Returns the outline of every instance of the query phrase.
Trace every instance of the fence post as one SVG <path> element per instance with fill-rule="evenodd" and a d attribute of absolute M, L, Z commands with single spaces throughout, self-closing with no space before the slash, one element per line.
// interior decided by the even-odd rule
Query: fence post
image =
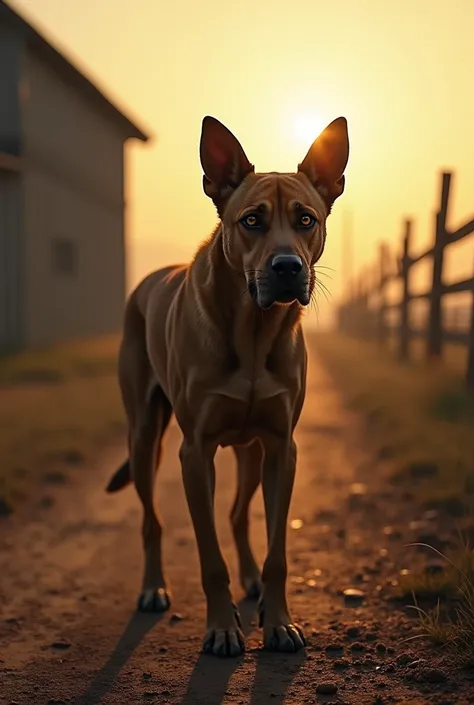
<path fill-rule="evenodd" d="M 466 378 L 466 384 L 468 392 L 474 393 L 474 289 L 471 295 L 471 318 L 467 344 L 468 348 L 468 360 Z"/>
<path fill-rule="evenodd" d="M 410 254 L 412 220 L 407 219 L 404 226 L 403 251 L 401 261 L 401 274 L 403 289 L 400 307 L 399 346 L 399 356 L 400 360 L 406 360 L 409 355 L 410 332 L 409 319 L 410 290 L 409 283 L 409 278 L 411 263 Z"/>
<path fill-rule="evenodd" d="M 386 242 L 380 243 L 379 256 L 379 297 L 378 320 L 378 341 L 381 346 L 385 343 L 387 336 L 386 313 L 386 297 L 385 293 L 386 279 L 386 274 L 387 252 L 388 248 Z"/>
<path fill-rule="evenodd" d="M 444 249 L 447 242 L 447 236 L 446 225 L 451 179 L 451 173 L 442 173 L 442 180 L 440 206 L 436 215 L 435 238 L 433 250 L 433 268 L 432 289 L 430 297 L 430 307 L 427 342 L 427 354 L 428 358 L 435 359 L 440 357 L 442 352 L 442 337 L 443 333 L 442 320 L 442 290 L 443 284 L 442 280 L 443 272 Z"/>

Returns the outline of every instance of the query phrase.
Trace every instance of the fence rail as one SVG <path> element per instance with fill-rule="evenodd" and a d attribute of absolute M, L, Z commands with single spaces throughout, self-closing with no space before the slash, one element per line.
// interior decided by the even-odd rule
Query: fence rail
<path fill-rule="evenodd" d="M 377 339 L 380 344 L 385 344 L 389 337 L 395 336 L 399 360 L 408 360 L 410 353 L 410 341 L 416 338 L 424 338 L 426 358 L 433 360 L 442 357 L 444 342 L 453 342 L 467 346 L 468 360 L 465 379 L 467 389 L 474 394 L 474 251 L 473 256 L 473 276 L 447 285 L 443 279 L 445 254 L 448 248 L 474 234 L 474 217 L 452 232 L 447 227 L 447 218 L 453 175 L 448 172 L 441 174 L 441 183 L 439 205 L 435 213 L 433 245 L 421 253 L 413 254 L 413 222 L 410 218 L 404 221 L 401 255 L 394 258 L 387 244 L 382 241 L 379 252 L 379 260 L 375 267 L 365 268 L 349 286 L 349 294 L 339 307 L 338 314 L 339 326 L 342 332 L 352 335 Z M 464 331 L 459 329 L 459 319 L 457 327 L 448 327 L 443 319 L 443 301 L 447 297 L 466 292 L 472 293 L 469 314 L 470 320 Z M 427 260 L 432 260 L 432 280 L 430 289 L 423 292 L 412 292 L 413 276 L 417 264 Z M 426 301 L 429 305 L 427 327 L 421 327 L 413 324 L 413 305 L 417 301 Z M 394 303 L 388 300 L 387 293 L 388 287 L 394 280 L 402 283 L 401 299 Z M 394 326 L 388 321 L 391 310 L 398 312 L 399 323 Z"/>

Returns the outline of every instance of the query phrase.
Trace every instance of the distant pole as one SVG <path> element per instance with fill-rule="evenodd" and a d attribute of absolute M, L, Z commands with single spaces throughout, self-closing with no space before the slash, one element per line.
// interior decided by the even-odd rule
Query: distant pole
<path fill-rule="evenodd" d="M 443 282 L 443 267 L 445 246 L 449 241 L 449 235 L 446 224 L 452 175 L 448 172 L 442 174 L 440 201 L 439 209 L 436 214 L 435 239 L 433 250 L 433 264 L 432 283 L 430 299 L 430 307 L 427 336 L 427 359 L 435 360 L 441 358 L 443 343 L 442 306 Z"/>
<path fill-rule="evenodd" d="M 402 361 L 408 359 L 409 354 L 410 336 L 410 322 L 409 317 L 410 295 L 410 283 L 409 279 L 410 271 L 410 259 L 411 243 L 412 221 L 406 218 L 404 226 L 403 247 L 401 262 L 401 274 L 403 289 L 400 307 L 399 342 L 399 357 Z"/>

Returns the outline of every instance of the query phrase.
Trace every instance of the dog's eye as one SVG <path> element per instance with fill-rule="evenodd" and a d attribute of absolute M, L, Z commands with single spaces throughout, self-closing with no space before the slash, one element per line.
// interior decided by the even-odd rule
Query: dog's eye
<path fill-rule="evenodd" d="M 245 228 L 250 229 L 255 229 L 259 228 L 261 224 L 259 218 L 256 214 L 249 214 L 241 219 L 241 223 Z"/>
<path fill-rule="evenodd" d="M 316 223 L 316 219 L 311 215 L 306 213 L 300 216 L 298 222 L 298 227 L 304 229 L 308 229 L 312 227 Z"/>

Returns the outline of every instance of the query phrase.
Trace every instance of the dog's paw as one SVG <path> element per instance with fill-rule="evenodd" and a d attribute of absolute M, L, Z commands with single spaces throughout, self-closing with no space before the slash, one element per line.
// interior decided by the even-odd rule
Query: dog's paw
<path fill-rule="evenodd" d="M 306 647 L 306 640 L 300 625 L 290 623 L 283 625 L 265 625 L 263 634 L 264 648 L 270 651 L 276 652 L 295 653 Z"/>
<path fill-rule="evenodd" d="M 137 607 L 138 611 L 148 613 L 159 613 L 167 611 L 171 604 L 170 596 L 165 588 L 156 588 L 154 589 L 144 589 L 139 596 Z"/>
<path fill-rule="evenodd" d="M 241 655 L 245 650 L 245 641 L 243 633 L 239 627 L 227 629 L 209 629 L 204 638 L 203 649 L 204 653 L 224 658 L 229 657 L 235 657 Z"/>
<path fill-rule="evenodd" d="M 245 650 L 245 638 L 242 629 L 242 624 L 239 612 L 235 604 L 232 604 L 233 610 L 234 625 L 227 628 L 222 628 L 211 626 L 206 633 L 203 644 L 203 653 L 225 658 L 228 657 L 235 657 L 241 655 Z"/>

